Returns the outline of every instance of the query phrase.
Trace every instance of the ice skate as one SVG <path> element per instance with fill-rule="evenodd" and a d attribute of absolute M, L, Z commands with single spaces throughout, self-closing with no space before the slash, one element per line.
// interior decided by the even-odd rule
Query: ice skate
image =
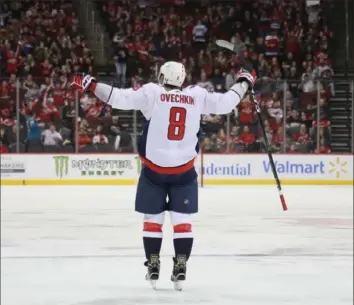
<path fill-rule="evenodd" d="M 144 264 L 147 268 L 147 273 L 145 279 L 150 282 L 151 285 L 153 289 L 156 289 L 156 283 L 159 278 L 160 267 L 160 263 L 159 256 L 157 255 L 151 255 L 150 258 L 150 260 L 145 262 Z"/>
<path fill-rule="evenodd" d="M 182 280 L 183 282 L 186 278 L 186 256 L 182 255 L 182 256 L 179 255 L 175 258 L 173 258 L 174 264 L 172 273 L 171 278 L 171 280 L 174 284 L 174 289 L 178 291 L 181 291 L 182 289 Z"/>

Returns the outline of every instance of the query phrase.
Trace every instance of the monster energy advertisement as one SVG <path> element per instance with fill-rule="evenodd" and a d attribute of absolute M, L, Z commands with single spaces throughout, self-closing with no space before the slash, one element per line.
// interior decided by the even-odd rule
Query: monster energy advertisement
<path fill-rule="evenodd" d="M 68 176 L 77 176 L 78 172 L 80 177 L 86 177 L 118 177 L 123 175 L 127 171 L 133 171 L 136 173 L 140 173 L 141 169 L 141 162 L 139 157 L 134 157 L 134 160 L 115 158 L 117 159 L 103 159 L 92 157 L 93 158 L 88 157 L 81 159 L 76 156 L 53 156 L 55 173 L 58 178 L 64 178 Z"/>

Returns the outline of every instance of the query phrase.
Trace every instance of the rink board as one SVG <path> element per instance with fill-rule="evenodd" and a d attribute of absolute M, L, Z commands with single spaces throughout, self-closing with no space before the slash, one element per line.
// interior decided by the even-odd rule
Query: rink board
<path fill-rule="evenodd" d="M 1 154 L 1 185 L 129 185 L 136 184 L 141 168 L 140 158 L 135 154 L 66 154 L 62 155 L 56 154 Z M 282 184 L 287 185 L 353 185 L 353 155 L 317 155 L 281 154 L 274 156 L 276 168 Z M 195 164 L 199 176 L 203 171 L 203 183 L 209 185 L 270 185 L 275 184 L 267 154 L 208 154 L 203 156 L 203 162 L 199 156 Z"/>

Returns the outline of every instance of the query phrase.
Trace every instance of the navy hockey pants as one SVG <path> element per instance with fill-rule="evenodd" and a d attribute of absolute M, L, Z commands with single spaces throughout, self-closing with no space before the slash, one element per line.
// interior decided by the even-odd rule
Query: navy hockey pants
<path fill-rule="evenodd" d="M 174 174 L 170 175 L 164 174 L 159 174 L 147 167 L 143 166 L 138 183 L 135 204 L 135 211 L 146 214 L 158 214 L 167 211 L 172 211 L 187 214 L 198 213 L 198 189 L 197 174 L 194 168 L 182 174 Z"/>

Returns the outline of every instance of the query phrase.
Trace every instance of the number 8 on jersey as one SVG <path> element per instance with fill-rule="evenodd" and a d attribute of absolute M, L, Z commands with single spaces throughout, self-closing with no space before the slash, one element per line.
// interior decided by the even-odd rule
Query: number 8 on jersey
<path fill-rule="evenodd" d="M 185 108 L 179 107 L 172 107 L 170 110 L 169 122 L 168 133 L 168 139 L 174 141 L 179 141 L 183 139 L 185 132 L 185 124 L 187 111 Z"/>

